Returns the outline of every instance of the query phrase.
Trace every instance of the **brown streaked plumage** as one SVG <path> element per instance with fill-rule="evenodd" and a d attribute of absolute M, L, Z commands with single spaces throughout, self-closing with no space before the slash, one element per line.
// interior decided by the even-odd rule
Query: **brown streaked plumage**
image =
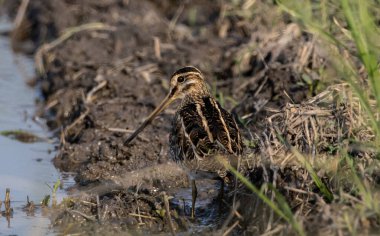
<path fill-rule="evenodd" d="M 127 144 L 133 140 L 152 120 L 172 102 L 177 99 L 182 99 L 182 102 L 177 111 L 172 125 L 172 129 L 169 140 L 170 146 L 169 154 L 171 159 L 183 167 L 188 173 L 192 183 L 192 217 L 194 217 L 195 210 L 195 202 L 197 195 L 197 191 L 195 183 L 195 179 L 202 178 L 224 178 L 228 172 L 223 165 L 216 157 L 221 157 L 227 161 L 233 166 L 237 167 L 239 158 L 242 152 L 243 146 L 239 129 L 233 117 L 225 110 L 220 105 L 212 96 L 208 89 L 202 73 L 194 67 L 185 67 L 176 71 L 172 76 L 170 80 L 170 89 L 169 93 L 161 103 L 149 116 L 136 131 L 129 136 L 125 143 Z"/>

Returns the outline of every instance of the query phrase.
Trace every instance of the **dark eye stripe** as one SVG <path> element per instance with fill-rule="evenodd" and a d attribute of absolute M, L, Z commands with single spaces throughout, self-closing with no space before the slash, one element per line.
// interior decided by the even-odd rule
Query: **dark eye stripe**
<path fill-rule="evenodd" d="M 177 87 L 173 87 L 173 89 L 171 91 L 171 96 L 172 96 L 177 92 L 178 88 Z"/>

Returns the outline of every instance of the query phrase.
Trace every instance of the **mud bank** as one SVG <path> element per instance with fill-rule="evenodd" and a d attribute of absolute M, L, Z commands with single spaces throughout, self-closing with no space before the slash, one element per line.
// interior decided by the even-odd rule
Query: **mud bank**
<path fill-rule="evenodd" d="M 192 64 L 202 70 L 213 92 L 221 104 L 238 118 L 246 140 L 246 155 L 253 162 L 251 172 L 247 174 L 258 187 L 264 182 L 275 184 L 290 200 L 294 211 L 299 211 L 300 202 L 292 201 L 302 194 L 284 189 L 289 186 L 317 193 L 308 174 L 297 166 L 281 164 L 279 168 L 266 168 L 261 160 L 268 157 L 267 143 L 260 143 L 260 136 L 269 129 L 268 116 L 284 111 L 285 104 L 299 104 L 306 101 L 324 87 L 317 70 L 326 65 L 312 38 L 277 10 L 276 5 L 264 3 L 242 3 L 193 1 L 188 3 L 176 1 L 137 1 L 115 0 L 100 1 L 52 0 L 34 0 L 29 3 L 23 25 L 16 38 L 31 40 L 35 46 L 37 68 L 40 74 L 38 83 L 46 101 L 40 112 L 49 120 L 48 124 L 60 139 L 58 154 L 54 159 L 56 167 L 65 171 L 76 172 L 76 186 L 71 189 L 72 197 L 61 203 L 62 207 L 53 222 L 66 233 L 85 232 L 118 232 L 126 230 L 130 232 L 171 232 L 165 216 L 164 195 L 172 196 L 170 207 L 175 231 L 182 232 L 218 233 L 231 229 L 233 233 L 244 232 L 248 234 L 265 232 L 272 223 L 279 221 L 255 196 L 243 188 L 239 190 L 240 207 L 236 211 L 231 211 L 232 199 L 230 188 L 221 207 L 217 200 L 218 183 L 207 181 L 201 183 L 200 203 L 197 207 L 197 220 L 190 221 L 188 215 L 191 195 L 188 189 L 188 182 L 184 172 L 167 159 L 168 136 L 175 105 L 160 116 L 129 146 L 125 146 L 123 141 L 159 103 L 167 93 L 169 76 L 178 68 Z M 315 209 L 324 203 L 316 193 L 306 201 L 307 209 Z M 292 232 L 289 227 L 281 224 L 280 231 Z M 306 141 L 294 145 L 303 146 L 311 144 Z M 17 8 L 8 2 L 10 11 Z M 295 134 L 289 138 L 297 139 Z"/>

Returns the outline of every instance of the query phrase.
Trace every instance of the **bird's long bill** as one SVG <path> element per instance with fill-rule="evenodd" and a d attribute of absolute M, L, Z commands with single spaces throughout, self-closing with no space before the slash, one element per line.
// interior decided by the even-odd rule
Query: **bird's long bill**
<path fill-rule="evenodd" d="M 169 105 L 174 101 L 174 97 L 170 92 L 161 103 L 145 120 L 126 140 L 124 144 L 129 144 L 145 127 L 151 123 L 156 116 L 160 113 Z"/>

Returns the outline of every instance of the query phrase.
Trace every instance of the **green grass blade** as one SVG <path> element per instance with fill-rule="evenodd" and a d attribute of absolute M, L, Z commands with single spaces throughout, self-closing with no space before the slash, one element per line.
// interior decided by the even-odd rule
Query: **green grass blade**
<path fill-rule="evenodd" d="M 53 194 L 57 194 L 56 193 L 58 189 L 61 184 L 61 182 L 59 178 L 54 185 L 52 191 Z"/>
<path fill-rule="evenodd" d="M 289 222 L 296 231 L 301 235 L 305 235 L 303 228 L 299 222 L 298 223 L 295 217 L 284 197 L 278 190 L 271 185 L 268 185 L 269 189 L 270 189 L 275 192 L 275 195 L 276 201 L 279 205 L 284 214 L 287 216 L 290 222 Z"/>
<path fill-rule="evenodd" d="M 290 150 L 305 167 L 309 173 L 314 182 L 325 198 L 330 202 L 334 199 L 332 192 L 331 192 L 318 176 L 316 172 L 310 163 L 296 148 L 292 147 L 291 146 Z"/>
<path fill-rule="evenodd" d="M 300 163 L 304 166 L 310 175 L 312 179 L 325 198 L 330 202 L 334 199 L 332 192 L 331 192 L 318 176 L 316 172 L 308 160 L 295 148 L 287 143 L 285 139 L 281 136 L 281 134 L 278 129 L 276 129 L 277 133 L 277 136 L 281 142 L 285 144 L 296 157 Z"/>
<path fill-rule="evenodd" d="M 377 142 L 379 145 L 380 141 L 380 124 L 377 119 L 370 104 L 369 98 L 366 94 L 365 90 L 359 86 L 358 81 L 357 81 L 359 77 L 358 73 L 349 62 L 345 60 L 341 60 L 340 55 L 332 54 L 332 56 L 330 59 L 333 65 L 338 72 L 338 73 L 342 75 L 349 84 L 355 93 L 358 97 L 362 106 L 368 117 L 371 126 L 376 134 Z"/>
<path fill-rule="evenodd" d="M 275 191 L 275 195 L 280 207 L 279 207 L 273 202 L 261 191 L 253 184 L 246 178 L 228 163 L 224 160 L 221 158 L 219 158 L 219 161 L 231 172 L 251 191 L 255 194 L 266 204 L 280 217 L 287 221 L 299 235 L 306 235 L 303 229 L 299 223 L 298 223 L 294 217 L 292 212 L 284 197 L 277 191 Z M 273 186 L 271 189 L 274 190 Z"/>
<path fill-rule="evenodd" d="M 353 160 L 349 158 L 348 154 L 346 154 L 345 157 L 346 162 L 348 165 L 350 169 L 352 178 L 353 178 L 353 181 L 359 192 L 364 202 L 365 206 L 369 209 L 373 209 L 376 211 L 377 211 L 371 191 L 368 189 L 366 187 L 362 181 L 357 174 L 353 164 Z"/>
<path fill-rule="evenodd" d="M 356 1 L 355 0 L 356 4 L 349 3 L 349 0 L 341 0 L 342 9 L 355 43 L 358 50 L 358 55 L 361 60 L 367 71 L 370 84 L 377 102 L 378 108 L 380 111 L 380 73 L 378 69 L 378 62 L 375 54 L 371 51 L 371 46 L 368 41 L 366 33 L 372 30 L 367 28 L 372 26 L 370 17 L 368 11 L 367 6 L 367 1 Z M 352 8 L 355 7 L 355 10 Z"/>
<path fill-rule="evenodd" d="M 315 23 L 317 21 L 303 17 L 303 14 L 294 10 L 290 8 L 280 0 L 276 0 L 276 2 L 280 8 L 281 9 L 285 12 L 289 14 L 296 19 L 300 21 L 306 26 L 306 30 L 308 30 L 311 34 L 320 36 L 322 38 L 330 43 L 334 44 L 346 49 L 349 48 L 337 39 L 330 33 L 324 30 L 319 24 Z"/>

